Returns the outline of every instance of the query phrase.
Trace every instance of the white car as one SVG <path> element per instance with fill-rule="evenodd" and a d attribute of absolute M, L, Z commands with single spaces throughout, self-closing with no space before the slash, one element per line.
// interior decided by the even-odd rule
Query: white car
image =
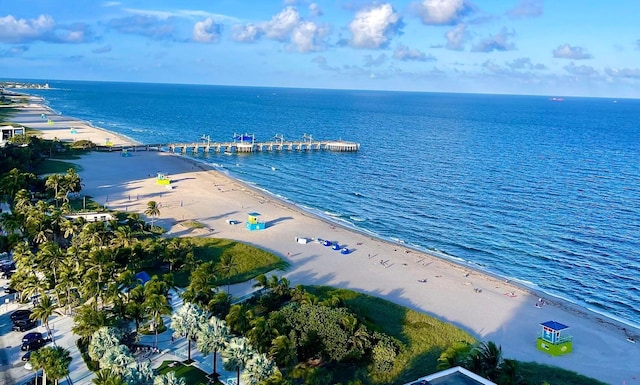
<path fill-rule="evenodd" d="M 32 364 L 30 363 L 32 362 L 27 361 L 24 366 L 24 368 L 28 370 L 32 370 L 33 368 Z"/>

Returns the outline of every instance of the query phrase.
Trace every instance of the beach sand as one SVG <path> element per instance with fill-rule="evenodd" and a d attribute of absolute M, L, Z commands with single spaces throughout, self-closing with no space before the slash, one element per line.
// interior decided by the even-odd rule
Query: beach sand
<path fill-rule="evenodd" d="M 286 276 L 293 284 L 328 285 L 350 289 L 380 297 L 450 322 L 470 332 L 480 340 L 493 341 L 502 346 L 504 357 L 555 365 L 613 384 L 640 383 L 640 345 L 627 341 L 627 333 L 638 337 L 640 331 L 558 299 L 544 298 L 546 305 L 537 308 L 539 296 L 525 288 L 457 264 L 327 222 L 296 207 L 228 177 L 223 173 L 179 155 L 153 152 L 132 152 L 128 158 L 117 152 L 90 154 L 77 161 L 82 167 L 83 193 L 111 209 L 143 214 L 148 201 L 154 200 L 160 203 L 160 214 L 155 223 L 166 228 L 169 236 L 220 237 L 246 242 L 280 255 L 291 264 L 286 272 L 273 272 Z M 552 320 L 571 326 L 567 334 L 573 336 L 573 353 L 560 357 L 552 357 L 536 349 L 536 338 L 541 329 L 539 323 Z M 38 105 L 25 108 L 12 120 L 42 130 L 44 138 L 72 139 L 68 130 L 42 124 Z M 87 125 L 78 124 L 86 138 L 95 138 L 98 143 L 107 135 L 115 143 L 131 143 L 126 139 Z M 314 242 L 303 244 L 296 242 L 296 237 L 319 238 L 335 241 L 351 250 L 347 256 Z M 267 228 L 262 231 L 248 231 L 244 226 L 248 212 L 259 212 Z M 172 179 L 171 188 L 156 184 L 156 172 L 166 172 Z M 190 229 L 179 223 L 193 219 L 206 225 L 205 229 Z M 251 291 L 251 282 L 236 287 L 236 296 Z M 60 116 L 61 125 L 77 121 Z M 240 223 L 229 224 L 229 220 Z"/>

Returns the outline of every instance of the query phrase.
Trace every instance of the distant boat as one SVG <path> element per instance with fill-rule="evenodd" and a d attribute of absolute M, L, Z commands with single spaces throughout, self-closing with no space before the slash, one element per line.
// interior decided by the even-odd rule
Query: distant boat
<path fill-rule="evenodd" d="M 564 100 L 564 98 L 558 97 L 553 97 L 549 99 L 550 101 L 559 102 L 565 101 Z"/>

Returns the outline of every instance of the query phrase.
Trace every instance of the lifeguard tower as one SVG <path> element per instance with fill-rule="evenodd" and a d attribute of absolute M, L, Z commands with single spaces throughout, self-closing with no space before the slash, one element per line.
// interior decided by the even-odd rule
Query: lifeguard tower
<path fill-rule="evenodd" d="M 157 175 L 156 183 L 159 185 L 169 186 L 170 185 L 171 181 L 168 175 L 167 174 L 162 172 L 158 172 Z"/>
<path fill-rule="evenodd" d="M 569 326 L 563 324 L 555 321 L 549 321 L 539 324 L 542 326 L 542 330 L 537 339 L 537 349 L 554 356 L 560 356 L 572 352 L 572 337 L 567 335 L 563 335 L 562 332 L 567 330 Z"/>
<path fill-rule="evenodd" d="M 246 228 L 251 231 L 258 230 L 264 230 L 265 228 L 265 223 L 258 220 L 258 217 L 262 214 L 255 212 L 251 212 L 253 213 L 248 213 L 248 218 L 246 224 Z"/>

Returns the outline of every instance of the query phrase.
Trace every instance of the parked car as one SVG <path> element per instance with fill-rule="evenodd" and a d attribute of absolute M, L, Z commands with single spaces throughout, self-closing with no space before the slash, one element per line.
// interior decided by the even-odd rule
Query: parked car
<path fill-rule="evenodd" d="M 18 291 L 12 288 L 8 285 L 7 284 L 4 288 L 4 292 L 10 294 L 16 293 Z"/>
<path fill-rule="evenodd" d="M 42 333 L 38 332 L 32 332 L 24 335 L 22 339 L 22 343 L 25 343 L 39 339 L 42 339 L 43 337 Z"/>
<path fill-rule="evenodd" d="M 21 319 L 29 319 L 32 313 L 31 310 L 23 309 L 19 310 L 17 310 L 11 313 L 10 318 L 13 322 L 14 321 Z"/>
<path fill-rule="evenodd" d="M 28 370 L 33 370 L 33 367 L 30 361 L 27 361 L 24 366 L 25 369 Z"/>
<path fill-rule="evenodd" d="M 47 343 L 47 340 L 43 339 L 44 338 L 40 338 L 29 342 L 23 343 L 21 349 L 23 351 L 30 351 L 39 349 Z"/>
<path fill-rule="evenodd" d="M 14 324 L 12 328 L 13 331 L 19 331 L 21 332 L 33 329 L 34 328 L 38 325 L 37 321 L 29 319 L 21 319 L 14 321 Z"/>
<path fill-rule="evenodd" d="M 22 356 L 21 360 L 24 361 L 29 361 L 30 359 L 30 358 L 32 351 L 28 351 Z"/>

